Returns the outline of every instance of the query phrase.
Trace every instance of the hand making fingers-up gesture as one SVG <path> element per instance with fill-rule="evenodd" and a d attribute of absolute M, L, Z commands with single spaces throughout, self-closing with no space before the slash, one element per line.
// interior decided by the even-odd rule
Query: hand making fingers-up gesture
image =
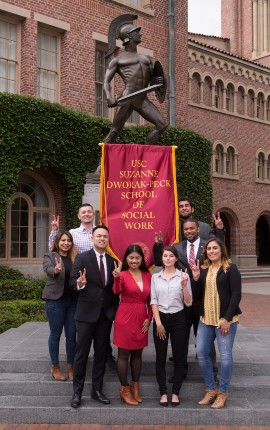
<path fill-rule="evenodd" d="M 222 219 L 220 217 L 220 212 L 217 212 L 217 217 L 214 213 L 212 214 L 215 226 L 215 228 L 219 230 L 223 230 L 224 226 Z"/>
<path fill-rule="evenodd" d="M 155 242 L 158 246 L 159 245 L 163 243 L 163 236 L 161 231 L 157 232 L 155 232 Z"/>
<path fill-rule="evenodd" d="M 59 216 L 53 215 L 51 225 L 52 230 L 57 231 L 59 231 Z"/>
<path fill-rule="evenodd" d="M 114 260 L 114 267 L 115 267 L 112 273 L 114 278 L 120 277 L 120 274 L 122 266 L 122 262 L 120 262 L 118 267 L 117 268 L 117 264 Z"/>
<path fill-rule="evenodd" d="M 55 275 L 58 275 L 62 270 L 62 260 L 60 256 L 59 259 L 56 257 L 55 258 L 55 267 L 54 271 Z"/>
<path fill-rule="evenodd" d="M 86 270 L 85 267 L 83 271 L 80 270 L 79 273 L 79 278 L 77 278 L 77 286 L 78 290 L 80 290 L 84 288 L 85 288 L 86 282 L 87 284 L 86 277 Z"/>
<path fill-rule="evenodd" d="M 192 274 L 194 281 L 197 281 L 199 279 L 200 275 L 200 264 L 199 260 L 196 261 L 198 262 L 194 264 L 192 268 Z"/>

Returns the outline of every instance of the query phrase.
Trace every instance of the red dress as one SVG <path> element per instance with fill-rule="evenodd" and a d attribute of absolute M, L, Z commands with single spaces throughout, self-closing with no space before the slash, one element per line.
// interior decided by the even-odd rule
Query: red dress
<path fill-rule="evenodd" d="M 150 322 L 152 318 L 152 310 L 150 304 L 150 296 L 151 276 L 150 272 L 142 272 L 143 292 L 139 287 L 129 271 L 129 269 L 120 273 L 120 277 L 114 279 L 113 292 L 117 294 L 121 293 L 121 301 L 117 311 L 114 323 L 114 334 L 113 343 L 118 347 L 129 350 L 141 349 L 148 345 L 148 332 L 143 333 L 142 330 L 143 323 L 147 318 Z"/>

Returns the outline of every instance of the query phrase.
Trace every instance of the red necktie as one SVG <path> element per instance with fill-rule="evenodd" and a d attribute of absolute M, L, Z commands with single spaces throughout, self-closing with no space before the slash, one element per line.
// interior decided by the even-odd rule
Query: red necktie
<path fill-rule="evenodd" d="M 103 286 L 104 288 L 105 286 L 105 272 L 103 260 L 103 255 L 100 255 L 100 270 L 101 278 Z"/>
<path fill-rule="evenodd" d="M 194 244 L 191 244 L 190 246 L 189 261 L 189 266 L 191 270 L 192 270 L 192 269 L 195 264 L 195 259 L 194 248 Z"/>

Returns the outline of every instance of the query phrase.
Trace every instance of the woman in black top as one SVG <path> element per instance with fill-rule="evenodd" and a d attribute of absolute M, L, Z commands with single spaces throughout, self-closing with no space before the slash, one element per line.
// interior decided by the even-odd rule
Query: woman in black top
<path fill-rule="evenodd" d="M 46 312 L 50 329 L 50 334 L 48 342 L 52 366 L 51 371 L 52 377 L 56 380 L 65 381 L 66 377 L 62 372 L 59 365 L 59 345 L 62 332 L 64 327 L 66 340 L 67 370 L 69 380 L 73 380 L 73 366 L 76 338 L 76 330 L 74 318 L 77 300 L 77 294 L 69 286 L 69 281 L 71 269 L 76 253 L 71 234 L 67 231 L 63 231 L 57 234 L 52 252 L 44 255 L 43 268 L 47 276 L 47 281 L 43 291 L 42 297 L 46 299 Z"/>

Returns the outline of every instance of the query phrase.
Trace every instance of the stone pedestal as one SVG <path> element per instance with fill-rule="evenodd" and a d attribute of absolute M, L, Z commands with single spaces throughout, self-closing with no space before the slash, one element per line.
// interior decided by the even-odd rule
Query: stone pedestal
<path fill-rule="evenodd" d="M 92 173 L 88 173 L 86 176 L 86 182 L 84 186 L 84 194 L 82 198 L 82 203 L 88 203 L 92 205 L 95 211 L 95 224 L 98 224 L 100 219 L 99 214 L 99 210 L 100 188 L 100 174 L 98 170 L 96 172 Z"/>

